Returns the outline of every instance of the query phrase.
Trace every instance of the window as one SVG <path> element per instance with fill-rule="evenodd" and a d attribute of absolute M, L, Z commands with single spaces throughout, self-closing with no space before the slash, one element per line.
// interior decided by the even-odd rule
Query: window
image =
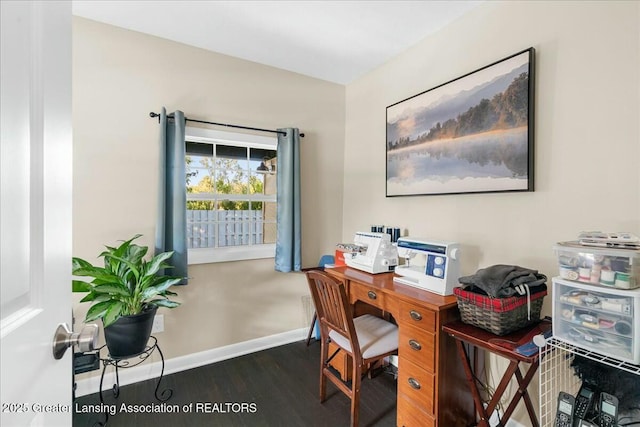
<path fill-rule="evenodd" d="M 274 257 L 276 234 L 276 176 L 277 138 L 195 128 L 186 128 L 187 245 L 189 250 L 189 264 Z"/>

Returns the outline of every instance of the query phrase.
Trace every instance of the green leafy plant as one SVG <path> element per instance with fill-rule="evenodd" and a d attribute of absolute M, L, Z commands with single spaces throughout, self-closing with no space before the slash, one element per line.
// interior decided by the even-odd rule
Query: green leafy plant
<path fill-rule="evenodd" d="M 80 302 L 93 302 L 86 315 L 85 322 L 102 319 L 105 328 L 122 316 L 138 314 L 153 306 L 160 307 L 175 308 L 181 304 L 168 298 L 177 294 L 168 290 L 170 287 L 180 282 L 183 278 L 157 274 L 161 270 L 173 267 L 165 262 L 173 255 L 173 251 L 160 253 L 148 261 L 144 258 L 148 251 L 148 247 L 135 244 L 131 242 L 142 236 L 139 234 L 126 241 L 116 248 L 107 246 L 107 250 L 101 253 L 99 257 L 104 259 L 104 267 L 95 266 L 87 261 L 77 257 L 73 257 L 73 276 L 94 278 L 90 282 L 78 280 L 73 280 L 72 285 L 73 292 L 86 292 L 87 294 Z"/>

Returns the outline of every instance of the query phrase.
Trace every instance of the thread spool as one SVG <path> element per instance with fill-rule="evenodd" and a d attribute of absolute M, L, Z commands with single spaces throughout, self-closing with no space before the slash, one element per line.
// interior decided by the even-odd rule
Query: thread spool
<path fill-rule="evenodd" d="M 590 282 L 592 283 L 599 284 L 600 281 L 601 267 L 599 264 L 594 264 L 591 270 L 590 277 Z"/>
<path fill-rule="evenodd" d="M 561 277 L 570 280 L 577 280 L 579 276 L 576 267 L 560 266 L 559 272 Z"/>
<path fill-rule="evenodd" d="M 600 284 L 608 286 L 614 286 L 615 282 L 616 272 L 612 270 L 603 270 L 601 271 Z"/>
<path fill-rule="evenodd" d="M 615 277 L 615 287 L 625 289 L 630 289 L 630 275 L 627 273 L 620 272 L 616 272 Z"/>
<path fill-rule="evenodd" d="M 396 227 L 392 229 L 392 242 L 397 242 L 400 237 L 401 229 Z"/>
<path fill-rule="evenodd" d="M 591 268 L 587 267 L 580 267 L 578 271 L 580 281 L 584 281 L 589 282 L 591 278 Z"/>

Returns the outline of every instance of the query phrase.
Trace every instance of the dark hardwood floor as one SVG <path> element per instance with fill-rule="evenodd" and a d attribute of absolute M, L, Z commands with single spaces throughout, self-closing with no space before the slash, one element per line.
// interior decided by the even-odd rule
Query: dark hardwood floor
<path fill-rule="evenodd" d="M 122 412 L 121 404 L 136 405 L 135 409 L 141 409 L 145 405 L 162 405 L 154 396 L 156 379 L 121 387 L 117 400 L 110 391 L 104 392 L 105 404 L 114 409 L 115 415 L 109 416 L 107 425 L 111 427 L 132 426 L 140 427 L 189 426 L 348 426 L 350 417 L 350 400 L 329 382 L 327 386 L 327 400 L 320 405 L 318 394 L 320 343 L 315 341 L 308 348 L 304 342 L 297 342 L 166 376 L 162 380 L 160 391 L 166 388 L 173 389 L 173 396 L 164 404 L 177 409 L 177 413 L 138 413 Z M 395 426 L 396 416 L 396 380 L 388 373 L 382 373 L 372 379 L 365 378 L 362 383 L 360 408 L 360 426 Z M 72 423 L 76 427 L 92 426 L 105 418 L 94 414 L 75 412 Z M 77 398 L 75 403 L 77 408 L 100 404 L 99 393 Z"/>

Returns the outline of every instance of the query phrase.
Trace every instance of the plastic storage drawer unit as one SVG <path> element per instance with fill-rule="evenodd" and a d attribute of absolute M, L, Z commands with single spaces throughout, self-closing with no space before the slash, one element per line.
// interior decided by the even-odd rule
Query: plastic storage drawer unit
<path fill-rule="evenodd" d="M 640 290 L 623 290 L 573 282 L 557 277 L 553 279 L 553 337 L 590 351 L 634 364 L 640 364 Z"/>
<path fill-rule="evenodd" d="M 633 289 L 640 286 L 640 250 L 628 249 L 604 248 L 582 245 L 577 242 L 563 242 L 555 245 L 554 249 L 558 257 L 560 277 L 577 282 L 595 284 L 622 289 Z"/>

